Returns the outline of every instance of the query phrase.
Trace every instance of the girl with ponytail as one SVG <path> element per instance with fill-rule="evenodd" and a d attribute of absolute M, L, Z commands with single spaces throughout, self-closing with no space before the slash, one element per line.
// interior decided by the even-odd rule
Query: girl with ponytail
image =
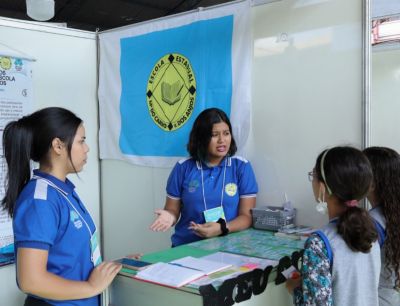
<path fill-rule="evenodd" d="M 372 172 L 369 162 L 360 150 L 349 147 L 334 147 L 319 154 L 312 172 L 312 186 L 315 198 L 319 203 L 326 202 L 330 222 L 320 230 L 311 235 L 305 244 L 302 269 L 302 277 L 295 280 L 288 280 L 286 284 L 289 291 L 294 294 L 295 305 L 378 306 L 378 286 L 380 266 L 380 253 L 377 241 L 377 233 L 372 219 L 367 212 L 357 206 L 359 201 L 365 197 L 372 181 Z"/>
<path fill-rule="evenodd" d="M 8 168 L 5 189 L 5 195 L 2 201 L 2 205 L 13 219 L 17 280 L 18 287 L 28 295 L 25 301 L 25 306 L 61 305 L 88 306 L 100 306 L 99 295 L 111 282 L 121 268 L 118 263 L 102 262 L 98 246 L 96 227 L 89 213 L 75 191 L 75 186 L 67 179 L 68 174 L 80 172 L 86 162 L 89 149 L 85 141 L 85 130 L 81 119 L 71 112 L 62 108 L 52 107 L 40 110 L 18 120 L 10 122 L 4 129 L 3 138 L 3 149 Z M 37 162 L 40 166 L 31 173 L 31 161 Z"/>
<path fill-rule="evenodd" d="M 369 160 L 372 167 L 374 178 L 369 193 L 367 197 L 372 207 L 369 214 L 374 218 L 379 235 L 379 241 L 381 248 L 381 258 L 382 262 L 379 289 L 379 306 L 400 306 L 400 231 L 399 227 L 400 223 L 400 155 L 392 149 L 384 147 L 371 147 L 364 150 L 364 153 Z"/>

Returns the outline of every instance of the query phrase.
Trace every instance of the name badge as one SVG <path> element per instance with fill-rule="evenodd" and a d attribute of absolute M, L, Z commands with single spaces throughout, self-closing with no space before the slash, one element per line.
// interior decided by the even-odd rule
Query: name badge
<path fill-rule="evenodd" d="M 94 266 L 98 266 L 102 261 L 98 239 L 97 230 L 91 237 L 90 241 L 91 251 L 91 261 L 93 262 Z"/>
<path fill-rule="evenodd" d="M 225 216 L 224 211 L 222 206 L 220 206 L 218 207 L 206 210 L 203 212 L 206 222 L 215 222 L 221 218 L 225 219 Z"/>

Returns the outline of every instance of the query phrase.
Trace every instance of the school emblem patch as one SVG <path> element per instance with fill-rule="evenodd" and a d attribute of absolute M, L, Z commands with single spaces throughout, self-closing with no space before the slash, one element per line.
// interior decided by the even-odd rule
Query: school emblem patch
<path fill-rule="evenodd" d="M 79 216 L 75 211 L 71 210 L 70 213 L 70 220 L 78 230 L 79 229 L 82 227 L 82 222 L 79 217 Z"/>
<path fill-rule="evenodd" d="M 178 129 L 186 123 L 192 114 L 194 109 L 196 94 L 196 82 L 195 75 L 189 60 L 183 55 L 176 53 L 170 53 L 160 58 L 154 66 L 150 74 L 147 85 L 146 99 L 150 115 L 156 125 L 165 131 L 173 131 Z"/>
<path fill-rule="evenodd" d="M 197 180 L 193 180 L 189 182 L 188 191 L 191 193 L 195 192 L 196 190 L 199 186 L 199 181 Z"/>
<path fill-rule="evenodd" d="M 234 183 L 229 183 L 225 185 L 225 192 L 230 196 L 234 196 L 236 194 L 237 190 L 237 185 Z"/>

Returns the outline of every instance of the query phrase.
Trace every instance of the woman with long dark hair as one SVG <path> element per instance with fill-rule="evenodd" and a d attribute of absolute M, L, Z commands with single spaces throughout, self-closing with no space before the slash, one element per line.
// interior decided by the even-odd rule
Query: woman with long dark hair
<path fill-rule="evenodd" d="M 191 130 L 187 147 L 190 157 L 179 161 L 172 170 L 167 183 L 167 196 L 164 209 L 156 210 L 157 218 L 150 227 L 153 231 L 166 231 L 175 224 L 175 232 L 172 237 L 172 247 L 188 243 L 204 238 L 212 237 L 242 230 L 248 228 L 252 224 L 251 209 L 255 207 L 257 193 L 258 189 L 254 173 L 249 162 L 245 159 L 234 155 L 237 149 L 229 118 L 221 109 L 211 108 L 205 110 L 198 115 Z"/>
<path fill-rule="evenodd" d="M 4 153 L 8 168 L 5 195 L 2 201 L 2 205 L 13 219 L 13 228 L 15 240 L 15 249 L 17 282 L 20 289 L 28 294 L 24 306 L 66 305 L 83 306 L 100 306 L 99 295 L 111 282 L 122 266 L 111 262 L 101 262 L 96 226 L 89 213 L 75 191 L 75 187 L 67 177 L 68 174 L 80 172 L 86 163 L 89 148 L 86 143 L 85 129 L 81 119 L 68 110 L 56 107 L 50 107 L 35 112 L 18 120 L 8 123 L 4 129 L 3 140 Z M 39 168 L 31 171 L 31 161 L 39 163 Z"/>
<path fill-rule="evenodd" d="M 327 204 L 329 223 L 320 230 L 310 236 L 305 244 L 303 263 L 301 271 L 302 277 L 297 279 L 289 279 L 286 284 L 289 291 L 295 295 L 295 305 L 315 305 L 364 306 L 378 306 L 378 286 L 380 266 L 380 255 L 375 226 L 368 212 L 358 207 L 358 201 L 366 196 L 372 181 L 372 172 L 369 162 L 360 150 L 349 147 L 334 147 L 320 153 L 317 159 L 313 170 L 309 174 L 312 178 L 312 186 L 314 195 L 317 202 Z"/>
<path fill-rule="evenodd" d="M 370 214 L 376 222 L 380 240 L 382 261 L 381 272 L 379 287 L 379 306 L 400 306 L 400 227 L 400 155 L 392 149 L 385 147 L 371 147 L 364 150 L 364 153 L 370 161 L 372 167 L 374 178 L 370 191 L 368 195 L 368 199 L 372 206 Z"/>

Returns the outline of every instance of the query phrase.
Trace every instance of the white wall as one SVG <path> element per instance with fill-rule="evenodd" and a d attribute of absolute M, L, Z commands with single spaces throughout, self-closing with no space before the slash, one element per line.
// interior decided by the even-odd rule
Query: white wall
<path fill-rule="evenodd" d="M 99 199 L 100 195 L 99 178 L 98 146 L 97 141 L 98 125 L 96 87 L 97 81 L 96 58 L 96 41 L 93 33 L 45 26 L 27 22 L 22 22 L 0 18 L 0 52 L 12 52 L 10 48 L 18 50 L 37 59 L 33 66 L 34 109 L 50 106 L 62 106 L 73 111 L 84 120 L 88 144 L 91 149 L 89 153 L 89 160 L 83 172 L 77 177 L 73 175 L 69 176 L 77 187 L 77 191 L 93 216 L 97 224 L 99 224 Z M 14 265 L 0 268 L 0 289 L 1 305 L 12 306 L 18 306 L 23 305 L 24 295 L 18 290 L 15 280 L 15 269 Z"/>
<path fill-rule="evenodd" d="M 125 162 L 112 160 L 101 160 L 101 190 L 103 209 L 104 252 L 107 259 L 111 259 L 134 253 L 146 253 L 167 248 L 171 246 L 170 239 L 171 231 L 164 233 L 156 233 L 149 230 L 149 226 L 154 219 L 154 209 L 164 207 L 165 197 L 165 186 L 170 170 L 170 169 L 134 166 Z"/>
<path fill-rule="evenodd" d="M 371 78 L 371 145 L 384 146 L 391 147 L 400 153 L 400 127 L 399 123 L 400 105 L 399 101 L 400 97 L 400 43 L 397 43 L 395 48 L 382 48 L 381 51 L 374 51 L 371 56 L 372 57 Z"/>
<path fill-rule="evenodd" d="M 252 112 L 253 128 L 247 145 L 241 154 L 249 158 L 254 166 L 260 189 L 258 204 L 273 203 L 282 199 L 285 191 L 299 210 L 299 222 L 317 225 L 327 222 L 325 218 L 317 214 L 310 184 L 307 179 L 307 172 L 312 169 L 317 154 L 326 147 L 339 144 L 361 145 L 361 126 L 362 58 L 361 39 L 362 1 L 333 0 L 307 1 L 284 0 L 253 8 L 254 51 L 253 72 L 253 108 Z M 165 198 L 165 185 L 170 170 L 135 166 L 119 161 L 103 160 L 101 164 L 102 174 L 102 197 L 104 220 L 105 255 L 109 258 L 119 257 L 128 253 L 153 251 L 169 247 L 169 234 L 153 233 L 147 229 L 154 217 L 153 209 L 163 207 Z"/>
<path fill-rule="evenodd" d="M 253 10 L 254 48 L 253 77 L 253 133 L 248 149 L 248 156 L 255 166 L 260 189 L 257 201 L 258 205 L 272 204 L 277 201 L 282 201 L 285 192 L 298 210 L 297 223 L 315 225 L 324 224 L 328 220 L 315 211 L 315 203 L 307 173 L 312 170 L 317 156 L 322 150 L 330 146 L 346 144 L 360 146 L 362 137 L 361 125 L 362 111 L 361 95 L 362 91 L 362 48 L 361 44 L 362 32 L 361 28 L 362 12 L 361 1 L 338 0 L 334 1 L 300 1 L 286 0 L 258 7 Z"/>

